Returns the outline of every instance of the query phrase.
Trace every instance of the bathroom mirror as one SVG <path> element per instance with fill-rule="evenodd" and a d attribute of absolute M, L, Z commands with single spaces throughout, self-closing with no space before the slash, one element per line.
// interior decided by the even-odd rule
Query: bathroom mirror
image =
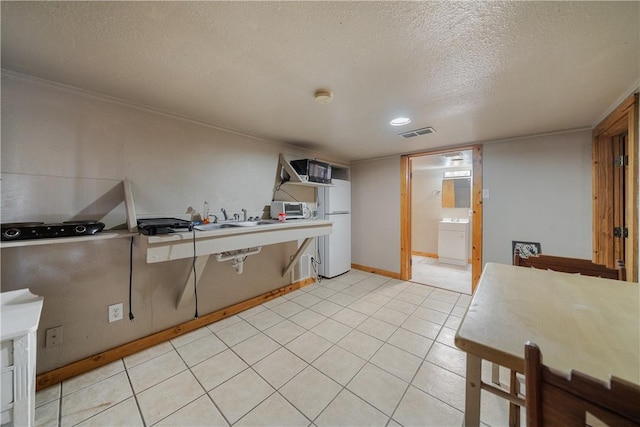
<path fill-rule="evenodd" d="M 442 179 L 442 208 L 470 208 L 471 196 L 471 178 L 456 178 L 454 179 Z"/>

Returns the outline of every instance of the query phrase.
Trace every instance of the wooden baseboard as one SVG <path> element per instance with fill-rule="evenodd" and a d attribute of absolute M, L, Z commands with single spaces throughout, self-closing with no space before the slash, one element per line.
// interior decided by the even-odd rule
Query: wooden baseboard
<path fill-rule="evenodd" d="M 434 253 L 425 252 L 417 251 L 412 251 L 411 253 L 412 255 L 425 257 L 432 258 L 439 258 L 438 254 Z"/>
<path fill-rule="evenodd" d="M 214 312 L 204 315 L 167 329 L 105 351 L 42 374 L 36 376 L 36 387 L 37 391 L 105 365 L 127 356 L 156 345 L 246 310 L 315 282 L 315 278 L 309 278 L 274 290 Z"/>
<path fill-rule="evenodd" d="M 397 279 L 400 279 L 401 277 L 400 273 L 397 273 L 385 270 L 374 268 L 352 263 L 351 266 L 354 269 L 356 269 L 380 275 Z"/>

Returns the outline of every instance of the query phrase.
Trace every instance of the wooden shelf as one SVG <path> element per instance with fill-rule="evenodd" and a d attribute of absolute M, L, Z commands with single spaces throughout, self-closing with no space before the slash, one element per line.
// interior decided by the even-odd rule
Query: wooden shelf
<path fill-rule="evenodd" d="M 0 249 L 20 247 L 44 245 L 69 243 L 87 241 L 107 240 L 112 239 L 124 238 L 137 235 L 137 232 L 133 233 L 126 230 L 115 230 L 111 231 L 101 232 L 94 235 L 79 236 L 55 238 L 39 239 L 33 239 L 13 241 L 3 242 L 0 243 Z"/>
<path fill-rule="evenodd" d="M 322 187 L 333 187 L 333 184 L 329 184 L 310 182 L 304 182 L 306 181 L 299 182 L 291 181 L 287 181 L 282 183 L 282 185 L 296 185 L 301 186 Z"/>
<path fill-rule="evenodd" d="M 138 235 L 137 227 L 137 223 L 130 181 L 126 179 L 122 181 L 124 193 L 124 200 L 127 218 L 127 230 L 112 230 L 104 231 L 91 235 L 85 235 L 65 237 L 38 239 L 31 239 L 11 241 L 0 242 L 0 249 L 20 247 L 37 246 L 43 245 L 58 244 L 88 241 L 106 240 L 124 238 Z"/>

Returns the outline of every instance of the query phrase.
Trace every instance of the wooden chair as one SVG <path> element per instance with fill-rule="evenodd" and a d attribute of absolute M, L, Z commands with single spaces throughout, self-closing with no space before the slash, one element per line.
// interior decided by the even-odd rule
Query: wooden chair
<path fill-rule="evenodd" d="M 527 427 L 556 426 L 570 427 L 586 425 L 587 413 L 610 426 L 640 426 L 640 386 L 612 376 L 609 384 L 579 372 L 573 371 L 567 375 L 553 370 L 543 365 L 541 351 L 534 343 L 527 342 L 525 346 L 526 406 Z"/>
<path fill-rule="evenodd" d="M 604 265 L 594 263 L 589 260 L 545 255 L 531 256 L 527 258 L 522 258 L 517 250 L 514 254 L 513 265 L 543 269 L 547 269 L 555 271 L 585 275 L 625 281 L 626 279 L 626 269 L 622 260 L 617 260 L 617 268 L 609 268 Z"/>

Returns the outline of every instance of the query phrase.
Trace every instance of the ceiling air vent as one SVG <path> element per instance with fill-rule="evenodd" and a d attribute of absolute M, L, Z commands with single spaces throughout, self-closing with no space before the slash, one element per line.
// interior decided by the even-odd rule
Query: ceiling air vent
<path fill-rule="evenodd" d="M 432 127 L 424 127 L 426 128 L 422 128 L 405 132 L 398 134 L 400 136 L 406 139 L 418 136 L 430 134 L 435 132 L 435 129 Z"/>

